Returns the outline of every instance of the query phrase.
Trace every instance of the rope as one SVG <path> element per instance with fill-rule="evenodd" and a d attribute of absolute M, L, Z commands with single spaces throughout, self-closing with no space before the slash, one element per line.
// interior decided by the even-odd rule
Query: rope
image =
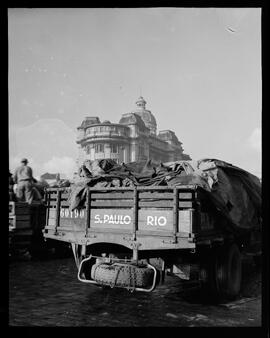
<path fill-rule="evenodd" d="M 117 268 L 115 276 L 114 284 L 111 285 L 111 289 L 112 288 L 116 286 L 117 279 L 119 275 L 119 273 L 122 267 L 121 266 L 117 266 Z"/>
<path fill-rule="evenodd" d="M 136 274 L 134 272 L 135 268 L 134 267 L 130 265 L 129 268 L 129 287 L 126 288 L 131 292 L 135 292 L 134 291 L 136 287 Z M 132 281 L 132 286 L 131 284 Z"/>

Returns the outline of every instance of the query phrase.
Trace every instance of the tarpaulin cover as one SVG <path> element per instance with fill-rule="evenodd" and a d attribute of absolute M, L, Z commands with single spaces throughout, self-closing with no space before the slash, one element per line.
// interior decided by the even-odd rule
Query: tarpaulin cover
<path fill-rule="evenodd" d="M 86 193 L 86 187 L 93 187 L 97 188 L 112 187 L 147 186 L 162 186 L 195 185 L 199 186 L 213 203 L 218 211 L 226 217 L 234 227 L 241 229 L 249 229 L 259 224 L 261 215 L 261 182 L 257 177 L 246 171 L 231 164 L 215 159 L 204 159 L 197 161 L 179 161 L 155 164 L 150 160 L 142 162 L 123 163 L 120 165 L 111 159 L 103 159 L 105 160 L 85 161 L 79 171 L 79 180 L 71 186 L 71 192 L 69 197 L 70 209 L 73 210 L 80 207 L 85 203 Z"/>
<path fill-rule="evenodd" d="M 261 192 L 261 183 L 258 177 L 240 168 L 226 162 L 215 159 L 204 159 L 197 162 L 197 167 L 195 169 L 199 176 L 204 174 L 212 191 L 208 194 L 220 212 L 234 225 L 239 229 L 248 229 L 262 225 L 261 224 L 261 207 L 262 203 Z"/>

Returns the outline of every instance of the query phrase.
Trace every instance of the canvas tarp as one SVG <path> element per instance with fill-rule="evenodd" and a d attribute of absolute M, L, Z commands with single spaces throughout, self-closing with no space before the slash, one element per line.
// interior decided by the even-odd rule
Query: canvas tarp
<path fill-rule="evenodd" d="M 139 162 L 117 164 L 112 159 L 104 160 L 86 161 L 81 167 L 79 171 L 80 178 L 76 183 L 71 186 L 71 192 L 69 197 L 70 209 L 73 210 L 80 207 L 85 203 L 86 193 L 86 187 L 93 187 L 97 188 L 110 187 L 147 186 L 159 186 L 196 185 L 202 189 L 215 206 L 218 211 L 237 229 L 249 229 L 259 224 L 261 215 L 261 182 L 257 177 L 246 171 L 231 164 L 215 159 L 204 159 L 197 161 L 180 161 L 154 164 L 151 160 Z"/>

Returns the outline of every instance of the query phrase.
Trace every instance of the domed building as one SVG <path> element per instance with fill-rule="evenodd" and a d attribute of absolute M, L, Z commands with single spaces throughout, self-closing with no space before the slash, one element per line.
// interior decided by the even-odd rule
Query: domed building
<path fill-rule="evenodd" d="M 99 117 L 86 117 L 78 128 L 77 139 L 79 154 L 77 162 L 79 167 L 86 159 L 92 160 L 110 158 L 119 163 L 125 162 L 126 163 L 136 161 L 151 159 L 157 162 L 167 162 L 181 160 L 190 160 L 189 155 L 183 153 L 182 143 L 178 139 L 174 132 L 170 130 L 159 131 L 157 136 L 157 123 L 155 118 L 151 111 L 145 108 L 146 102 L 141 95 L 136 102 L 136 108 L 129 113 L 122 114 L 119 123 L 113 123 L 107 120 L 101 123 Z"/>

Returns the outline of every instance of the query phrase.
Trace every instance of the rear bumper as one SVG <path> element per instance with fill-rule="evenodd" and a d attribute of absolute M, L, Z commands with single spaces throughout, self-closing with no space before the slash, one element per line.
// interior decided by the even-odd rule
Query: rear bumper
<path fill-rule="evenodd" d="M 146 232 L 137 232 L 136 237 L 137 238 L 133 238 L 133 234 L 129 233 L 96 232 L 89 232 L 85 238 L 85 233 L 63 231 L 59 230 L 56 234 L 54 233 L 44 233 L 45 238 L 63 241 L 80 245 L 85 245 L 87 246 L 98 243 L 111 243 L 115 244 L 122 245 L 130 249 L 147 250 L 152 250 L 185 249 L 195 249 L 195 244 L 193 238 L 191 234 L 185 234 L 177 233 L 176 236 L 172 235 L 165 236 L 164 234 L 157 234 L 153 235 Z"/>

